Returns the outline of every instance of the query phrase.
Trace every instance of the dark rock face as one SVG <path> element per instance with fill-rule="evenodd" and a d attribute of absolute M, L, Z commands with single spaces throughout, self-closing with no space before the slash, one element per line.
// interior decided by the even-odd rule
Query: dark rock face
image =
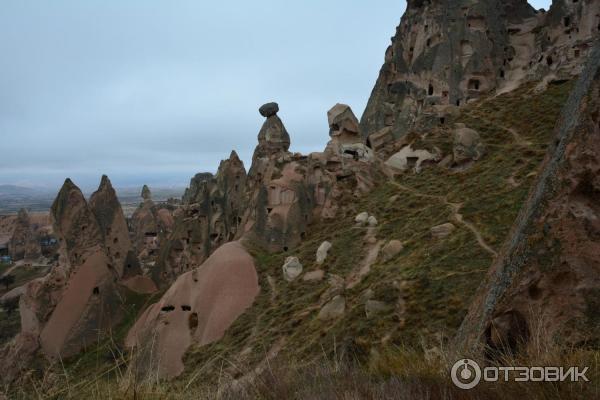
<path fill-rule="evenodd" d="M 447 0 L 429 1 L 408 1 L 408 7 L 385 55 L 385 62 L 361 120 L 361 133 L 367 137 L 374 136 L 379 147 L 382 136 L 387 141 L 400 138 L 411 130 L 430 128 L 456 108 L 493 91 L 509 91 L 528 80 L 560 79 L 578 72 L 598 31 L 598 2 L 575 2 L 563 0 L 554 1 L 550 12 L 535 12 L 524 0 L 454 1 Z"/>
<path fill-rule="evenodd" d="M 273 102 L 269 103 L 267 103 L 262 106 L 259 108 L 259 112 L 263 117 L 267 118 L 276 115 L 279 110 L 279 107 L 277 103 Z"/>
<path fill-rule="evenodd" d="M 541 173 L 525 204 L 501 253 L 492 266 L 462 325 L 458 340 L 462 345 L 472 347 L 487 343 L 489 349 L 503 352 L 510 349 L 500 348 L 499 343 L 517 343 L 528 344 L 527 332 L 544 332 L 542 339 L 551 342 L 559 338 L 561 342 L 576 345 L 590 340 L 595 341 L 600 333 L 597 317 L 597 309 L 600 298 L 600 240 L 600 174 L 600 46 L 596 46 L 563 111 L 556 132 L 555 144 L 550 148 Z M 517 331 L 523 333 L 515 337 Z"/>

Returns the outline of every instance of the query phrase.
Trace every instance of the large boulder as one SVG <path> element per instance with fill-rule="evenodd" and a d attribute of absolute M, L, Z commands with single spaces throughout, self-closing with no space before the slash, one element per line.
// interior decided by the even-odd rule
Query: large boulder
<path fill-rule="evenodd" d="M 485 147 L 481 140 L 479 133 L 476 131 L 467 127 L 463 124 L 457 124 L 454 133 L 453 152 L 454 162 L 458 164 L 468 161 L 475 161 L 480 159 L 484 155 Z"/>
<path fill-rule="evenodd" d="M 388 261 L 394 258 L 395 257 L 402 251 L 404 247 L 401 241 L 397 240 L 390 240 L 389 242 L 384 245 L 382 249 L 382 253 L 383 261 Z"/>
<path fill-rule="evenodd" d="M 316 261 L 319 265 L 323 264 L 328 255 L 328 251 L 331 249 L 332 245 L 329 241 L 324 241 L 319 247 L 317 250 L 316 255 Z"/>
<path fill-rule="evenodd" d="M 269 156 L 270 155 L 288 151 L 290 144 L 290 138 L 288 133 L 280 118 L 276 114 L 279 109 L 277 103 L 269 103 L 262 106 L 259 110 L 260 113 L 267 118 L 260 130 L 258 136 L 259 145 L 257 147 L 253 158 Z"/>
<path fill-rule="evenodd" d="M 294 280 L 302 273 L 303 267 L 298 258 L 296 257 L 287 257 L 283 266 L 282 267 L 284 279 L 289 282 Z"/>

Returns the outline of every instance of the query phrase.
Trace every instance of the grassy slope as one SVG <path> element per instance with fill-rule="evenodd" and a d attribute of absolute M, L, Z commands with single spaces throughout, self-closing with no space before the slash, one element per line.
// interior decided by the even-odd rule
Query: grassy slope
<path fill-rule="evenodd" d="M 219 343 L 192 350 L 186 360 L 190 377 L 203 365 L 202 378 L 229 370 L 235 377 L 237 369 L 256 364 L 281 337 L 287 338 L 281 354 L 299 361 L 346 350 L 364 359 L 382 344 L 429 348 L 439 344 L 441 337 L 452 336 L 464 316 L 470 300 L 494 257 L 478 244 L 473 233 L 453 220 L 451 208 L 443 202 L 463 203 L 460 213 L 478 229 L 486 243 L 497 251 L 505 238 L 529 189 L 551 139 L 554 123 L 571 87 L 571 83 L 550 86 L 543 94 L 533 94 L 531 86 L 464 108 L 460 116 L 421 139 L 424 145 L 450 149 L 452 141 L 450 125 L 454 122 L 462 122 L 479 132 L 487 148 L 487 154 L 471 168 L 459 173 L 437 168 L 426 168 L 419 174 L 405 173 L 396 180 L 410 191 L 388 182 L 383 183 L 365 197 L 348 202 L 335 220 L 318 223 L 311 227 L 307 239 L 291 254 L 268 254 L 258 249 L 251 249 L 257 261 L 262 290 L 254 306 L 236 322 Z M 328 288 L 327 282 L 309 283 L 298 280 L 289 284 L 282 279 L 281 267 L 287 255 L 297 255 L 307 271 L 315 269 L 315 251 L 324 239 L 334 243 L 324 267 L 327 273 L 346 277 L 364 255 L 364 228 L 356 228 L 353 219 L 359 211 L 368 211 L 379 219 L 378 239 L 404 241 L 404 250 L 394 259 L 387 262 L 377 261 L 369 274 L 360 284 L 344 293 L 347 302 L 345 316 L 333 322 L 321 322 L 317 318 L 320 295 Z M 374 291 L 373 299 L 387 302 L 391 307 L 387 311 L 367 320 L 362 295 L 368 288 Z M 447 222 L 453 222 L 458 228 L 448 239 L 434 240 L 430 234 L 430 227 Z M 274 294 L 266 276 L 274 277 L 276 290 Z M 521 137 L 517 138 L 505 128 L 514 128 Z M 508 183 L 511 175 L 518 186 Z M 213 368 L 206 368 L 206 362 L 213 364 Z"/>

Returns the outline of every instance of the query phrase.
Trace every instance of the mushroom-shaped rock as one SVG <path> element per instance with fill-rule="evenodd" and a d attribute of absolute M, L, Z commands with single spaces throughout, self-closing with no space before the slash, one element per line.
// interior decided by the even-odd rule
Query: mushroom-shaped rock
<path fill-rule="evenodd" d="M 390 240 L 382 249 L 383 260 L 388 261 L 392 259 L 397 255 L 403 250 L 403 245 L 401 241 L 397 240 Z"/>
<path fill-rule="evenodd" d="M 442 239 L 447 237 L 457 228 L 451 223 L 446 223 L 441 225 L 435 226 L 430 229 L 432 236 L 437 239 Z"/>
<path fill-rule="evenodd" d="M 484 155 L 485 147 L 482 142 L 478 132 L 465 126 L 464 124 L 457 123 L 454 132 L 453 154 L 455 163 L 461 163 L 472 160 L 475 161 L 479 159 Z"/>
<path fill-rule="evenodd" d="M 369 216 L 368 212 L 360 212 L 355 218 L 355 222 L 358 224 L 364 225 L 368 222 Z"/>
<path fill-rule="evenodd" d="M 328 252 L 332 246 L 331 242 L 325 241 L 318 247 L 316 255 L 316 261 L 318 265 L 323 264 L 327 256 Z"/>
<path fill-rule="evenodd" d="M 286 281 L 290 282 L 294 280 L 302 273 L 303 267 L 298 258 L 296 257 L 287 257 L 284 264 L 282 268 L 284 277 Z"/>
<path fill-rule="evenodd" d="M 340 317 L 344 314 L 346 305 L 345 299 L 342 295 L 337 295 L 330 301 L 322 307 L 318 314 L 318 319 L 325 321 L 335 319 Z"/>
<path fill-rule="evenodd" d="M 275 102 L 271 102 L 263 105 L 259 108 L 259 112 L 263 117 L 267 118 L 276 115 L 279 110 L 279 105 Z"/>
<path fill-rule="evenodd" d="M 258 279 L 252 258 L 239 242 L 229 242 L 219 248 L 198 268 L 181 275 L 167 291 L 159 302 L 149 307 L 139 318 L 127 335 L 126 344 L 130 347 L 138 347 L 139 356 L 132 366 L 143 378 L 154 377 L 168 378 L 177 376 L 183 372 L 184 366 L 182 358 L 189 347 L 193 344 L 202 346 L 220 339 L 226 330 L 252 303 L 259 292 Z"/>
<path fill-rule="evenodd" d="M 276 103 L 269 103 L 262 106 L 259 110 L 260 113 L 267 118 L 258 134 L 258 141 L 259 143 L 255 151 L 253 159 L 268 156 L 282 152 L 287 152 L 290 145 L 290 138 L 288 133 L 280 118 L 276 114 L 278 107 Z"/>

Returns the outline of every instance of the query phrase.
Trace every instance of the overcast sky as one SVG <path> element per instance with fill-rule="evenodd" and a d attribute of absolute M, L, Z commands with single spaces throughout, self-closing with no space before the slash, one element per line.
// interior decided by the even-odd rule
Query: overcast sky
<path fill-rule="evenodd" d="M 404 0 L 305 0 L 301 1 L 247 0 L 212 1 L 198 0 L 159 1 L 151 0 L 55 0 L 51 1 L 1 0 L 0 9 L 0 184 L 56 187 L 68 176 L 85 189 L 97 184 L 102 173 L 108 174 L 117 187 L 147 183 L 163 186 L 186 184 L 191 176 L 200 171 L 214 172 L 221 160 L 234 148 L 248 165 L 263 119 L 256 109 L 265 102 L 278 101 L 281 116 L 291 136 L 293 152 L 322 151 L 328 138 L 326 111 L 338 101 L 349 104 L 360 118 L 382 63 L 385 50 L 405 8 Z M 548 7 L 550 0 L 533 2 L 535 8 Z"/>

